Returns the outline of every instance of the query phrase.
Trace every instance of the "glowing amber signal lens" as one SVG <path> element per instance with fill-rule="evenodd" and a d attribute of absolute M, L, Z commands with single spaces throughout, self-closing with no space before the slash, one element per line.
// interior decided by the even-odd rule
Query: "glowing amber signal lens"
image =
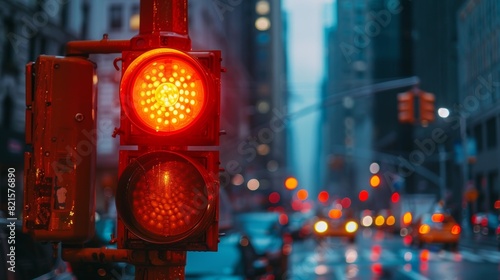
<path fill-rule="evenodd" d="M 126 168 L 122 175 L 117 193 L 117 207 L 122 219 L 133 232 L 140 237 L 151 242 L 166 243 L 177 241 L 188 235 L 198 228 L 203 228 L 204 217 L 214 208 L 214 192 L 209 180 L 200 171 L 196 164 L 181 156 L 170 152 L 155 152 L 140 157 Z"/>
<path fill-rule="evenodd" d="M 373 175 L 370 179 L 370 185 L 373 187 L 378 187 L 380 185 L 381 181 L 380 177 L 377 175 Z"/>
<path fill-rule="evenodd" d="M 203 70 L 196 60 L 184 53 L 170 49 L 156 49 L 145 53 L 134 60 L 126 70 L 123 76 L 121 88 L 121 101 L 126 113 L 134 124 L 148 131 L 167 133 L 175 132 L 184 129 L 200 118 L 206 105 L 206 84 Z"/>

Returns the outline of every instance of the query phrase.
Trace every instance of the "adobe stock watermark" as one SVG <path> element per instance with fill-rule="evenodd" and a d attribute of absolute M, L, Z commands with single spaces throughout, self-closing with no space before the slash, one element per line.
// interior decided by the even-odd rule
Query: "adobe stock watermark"
<path fill-rule="evenodd" d="M 473 93 L 465 97 L 462 103 L 454 105 L 454 111 L 457 113 L 442 120 L 450 125 L 451 129 L 455 130 L 460 129 L 464 119 L 470 116 L 471 114 L 480 109 L 481 102 L 486 102 L 492 99 L 493 93 L 498 92 L 500 86 L 500 82 L 494 82 L 490 73 L 485 79 L 482 75 L 477 78 L 478 82 Z M 444 129 L 437 127 L 432 130 L 429 138 L 421 139 L 423 140 L 417 139 L 413 142 L 417 148 L 410 152 L 408 159 L 401 156 L 398 157 L 398 174 L 404 177 L 408 177 L 416 171 L 417 166 L 421 166 L 427 158 L 435 153 L 438 145 L 447 141 L 449 137 Z"/>
<path fill-rule="evenodd" d="M 237 151 L 243 158 L 246 163 L 250 163 L 257 157 L 258 151 L 258 146 L 262 144 L 270 144 L 274 139 L 276 134 L 283 131 L 286 125 L 286 118 L 285 113 L 275 108 L 272 111 L 273 115 L 267 125 L 259 130 L 255 136 L 250 136 L 246 139 L 238 144 Z M 220 183 L 221 187 L 229 186 L 231 176 L 241 173 L 243 169 L 242 163 L 236 160 L 229 160 L 224 167 L 225 171 L 220 174 Z"/>
<path fill-rule="evenodd" d="M 7 37 L 13 47 L 14 50 L 17 54 L 21 50 L 26 50 L 29 45 L 29 40 L 35 37 L 39 33 L 41 29 L 49 24 L 51 18 L 56 17 L 59 13 L 61 9 L 62 5 L 66 5 L 70 0 L 45 0 L 40 5 L 42 9 L 36 12 L 30 17 L 23 15 L 20 19 L 21 25 L 18 30 L 19 33 L 9 32 L 7 35 Z"/>
<path fill-rule="evenodd" d="M 354 26 L 353 29 L 356 34 L 353 37 L 352 43 L 342 42 L 339 45 L 340 49 L 346 60 L 349 64 L 353 61 L 352 56 L 359 53 L 370 45 L 372 38 L 379 36 L 384 28 L 385 28 L 391 23 L 393 16 L 401 13 L 403 9 L 400 0 L 389 0 L 386 4 L 386 9 L 376 12 L 372 11 L 367 14 L 371 17 L 371 20 L 367 21 L 364 26 Z"/>
<path fill-rule="evenodd" d="M 211 0 L 212 3 L 215 9 L 220 20 L 223 21 L 224 19 L 224 14 L 227 12 L 231 12 L 244 1 L 242 0 Z"/>

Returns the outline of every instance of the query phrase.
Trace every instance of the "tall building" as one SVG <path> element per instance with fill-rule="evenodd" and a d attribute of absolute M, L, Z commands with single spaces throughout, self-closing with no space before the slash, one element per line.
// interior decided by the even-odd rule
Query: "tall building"
<path fill-rule="evenodd" d="M 223 77 L 222 127 L 228 132 L 221 140 L 222 163 L 226 170 L 223 174 L 221 183 L 236 201 L 240 201 L 235 203 L 237 210 L 259 209 L 266 206 L 267 196 L 270 192 L 281 189 L 287 169 L 286 142 L 286 104 L 285 41 L 285 26 L 281 11 L 281 0 L 251 0 L 216 5 L 213 1 L 193 2 L 193 10 L 191 14 L 193 38 L 196 37 L 196 45 L 222 49 L 224 58 L 223 63 L 227 70 Z M 212 31 L 207 33 L 207 25 Z M 210 15 L 202 18 L 198 15 Z"/>
<path fill-rule="evenodd" d="M 458 59 L 464 55 L 458 48 L 457 17 L 459 7 L 463 1 L 455 1 L 451 0 L 441 1 L 424 0 L 412 3 L 412 42 L 413 54 L 412 68 L 414 75 L 418 76 L 420 80 L 419 88 L 425 91 L 433 93 L 435 97 L 435 109 L 442 107 L 448 108 L 453 116 L 458 115 L 452 104 L 459 103 L 458 85 L 459 81 L 458 70 Z M 414 127 L 411 152 L 425 154 L 421 159 L 413 158 L 412 166 L 420 166 L 428 170 L 429 175 L 417 174 L 412 178 L 413 187 L 408 191 L 432 193 L 440 199 L 446 201 L 447 207 L 458 219 L 461 214 L 462 189 L 463 183 L 461 177 L 454 174 L 461 174 L 461 166 L 456 163 L 455 144 L 460 138 L 460 131 L 448 121 L 453 118 L 443 119 L 436 114 L 435 121 L 426 126 L 418 124 Z M 446 141 L 438 143 L 433 140 L 432 145 L 427 141 L 437 129 L 444 131 L 446 136 Z M 428 149 L 424 148 L 419 143 L 428 142 Z M 410 155 L 405 156 L 411 162 Z"/>
<path fill-rule="evenodd" d="M 81 11 L 82 0 L 64 1 L 46 1 L 42 2 L 33 0 L 11 1 L 2 1 L 2 8 L 0 12 L 0 33 L 3 34 L 0 39 L 0 131 L 0 165 L 19 166 L 23 164 L 25 117 L 25 66 L 28 62 L 33 61 L 41 54 L 57 55 L 63 53 L 66 42 L 80 38 L 84 29 L 84 23 Z"/>
<path fill-rule="evenodd" d="M 411 51 L 408 32 L 411 21 L 411 11 L 404 2 L 375 0 L 371 1 L 336 1 L 337 24 L 328 33 L 328 70 L 323 97 L 322 142 L 323 147 L 320 152 L 323 183 L 323 188 L 337 196 L 348 196 L 357 202 L 357 197 L 360 191 L 365 189 L 373 193 L 376 199 L 371 199 L 370 204 L 364 202 L 363 207 L 376 208 L 387 208 L 392 189 L 392 181 L 397 180 L 397 173 L 394 169 L 394 160 L 403 148 L 401 138 L 410 138 L 411 134 L 398 132 L 401 130 L 397 122 L 397 112 L 396 93 L 402 90 L 402 79 L 411 77 Z M 380 165 L 384 188 L 380 188 L 375 191 L 370 187 L 370 165 L 373 161 Z M 376 87 L 380 83 L 385 83 L 384 87 Z"/>
<path fill-rule="evenodd" d="M 473 211 L 490 211 L 494 209 L 494 202 L 500 200 L 500 163 L 498 159 L 500 155 L 500 50 L 500 2 L 493 0 L 476 1 L 468 0 L 461 7 L 458 14 L 458 45 L 460 55 L 458 61 L 458 86 L 459 98 L 454 108 L 465 121 L 468 141 L 473 140 L 476 144 L 477 155 L 471 153 L 467 156 L 475 156 L 471 161 L 468 169 L 471 173 L 465 174 L 479 192 L 479 197 L 475 203 Z"/>
<path fill-rule="evenodd" d="M 250 135 L 245 138 L 246 144 L 239 143 L 238 148 L 240 152 L 246 153 L 247 179 L 258 179 L 260 192 L 266 196 L 271 192 L 283 190 L 283 182 L 287 174 L 287 148 L 285 120 L 287 99 L 285 49 L 286 24 L 282 12 L 280 0 L 258 0 L 256 1 L 248 1 L 245 8 L 247 15 L 245 22 L 244 30 L 249 30 L 246 40 L 246 50 L 242 50 L 245 65 L 250 76 L 249 93 L 247 112 L 250 124 Z M 252 145 L 254 150 L 252 158 L 247 154 Z"/>
<path fill-rule="evenodd" d="M 319 170 L 323 170 L 323 189 L 329 192 L 334 196 L 345 197 L 356 197 L 358 191 L 362 189 L 364 182 L 368 182 L 368 174 L 364 174 L 363 169 L 367 170 L 371 159 L 370 145 L 372 130 L 372 125 L 370 116 L 372 96 L 354 97 L 353 94 L 360 94 L 363 87 L 372 83 L 372 76 L 373 58 L 372 45 L 365 41 L 361 32 L 369 16 L 367 3 L 363 0 L 350 1 L 346 0 L 339 0 L 336 7 L 337 24 L 328 31 L 327 61 L 327 79 L 324 86 L 322 98 L 321 141 L 320 164 Z"/>

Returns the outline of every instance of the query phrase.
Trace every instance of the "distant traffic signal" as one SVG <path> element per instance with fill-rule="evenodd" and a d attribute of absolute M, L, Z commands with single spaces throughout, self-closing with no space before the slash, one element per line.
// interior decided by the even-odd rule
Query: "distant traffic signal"
<path fill-rule="evenodd" d="M 29 233 L 36 240 L 69 243 L 83 243 L 94 235 L 95 195 L 96 125 L 96 107 L 95 64 L 85 58 L 52 56 L 41 55 L 34 63 L 26 64 L 26 144 L 31 148 L 25 154 L 25 177 L 24 194 L 23 231 Z"/>
<path fill-rule="evenodd" d="M 419 107 L 420 123 L 425 126 L 429 123 L 434 121 L 435 119 L 435 98 L 434 94 L 422 91 L 420 91 L 418 95 L 420 102 Z"/>
<path fill-rule="evenodd" d="M 406 91 L 408 92 L 399 93 L 397 97 L 398 101 L 398 119 L 400 123 L 414 124 L 416 119 L 415 118 L 415 96 L 412 91 Z"/>
<path fill-rule="evenodd" d="M 381 182 L 381 179 L 379 175 L 375 174 L 370 177 L 370 186 L 375 188 L 379 186 L 380 186 Z"/>

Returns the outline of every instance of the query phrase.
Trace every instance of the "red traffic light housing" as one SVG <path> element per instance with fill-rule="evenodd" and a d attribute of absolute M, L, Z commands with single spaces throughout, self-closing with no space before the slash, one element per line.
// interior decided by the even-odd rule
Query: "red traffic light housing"
<path fill-rule="evenodd" d="M 25 155 L 25 169 L 23 230 L 39 241 L 50 241 L 68 243 L 83 243 L 94 235 L 95 196 L 94 174 L 96 155 L 96 115 L 95 65 L 85 58 L 77 57 L 40 56 L 35 63 L 29 63 L 26 68 L 26 142 L 31 148 Z"/>
<path fill-rule="evenodd" d="M 120 143 L 124 146 L 137 146 L 137 150 L 120 150 L 119 180 L 116 203 L 119 216 L 118 244 L 120 248 L 140 249 L 145 248 L 162 248 L 170 250 L 186 250 L 217 251 L 218 235 L 219 152 L 207 147 L 219 145 L 220 87 L 220 51 L 185 52 L 169 48 L 158 48 L 143 52 L 137 51 L 123 51 L 123 61 L 122 80 L 120 86 L 120 97 L 122 112 L 120 135 Z"/>
<path fill-rule="evenodd" d="M 399 93 L 397 97 L 398 103 L 398 119 L 400 123 L 413 124 L 415 123 L 415 96 L 412 91 L 406 91 L 408 92 Z"/>
<path fill-rule="evenodd" d="M 422 91 L 420 91 L 418 95 L 420 100 L 420 120 L 421 124 L 425 126 L 429 123 L 434 121 L 435 119 L 435 98 L 434 94 Z"/>

